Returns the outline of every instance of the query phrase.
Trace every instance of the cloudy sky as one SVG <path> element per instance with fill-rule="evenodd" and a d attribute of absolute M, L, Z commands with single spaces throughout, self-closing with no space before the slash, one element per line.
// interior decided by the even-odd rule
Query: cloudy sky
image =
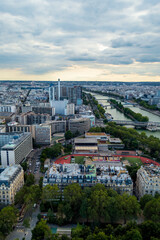
<path fill-rule="evenodd" d="M 122 81 L 160 81 L 160 0 L 55 0 L 0 0 L 0 80 L 57 80 L 58 77 L 64 80 L 81 80 Z"/>

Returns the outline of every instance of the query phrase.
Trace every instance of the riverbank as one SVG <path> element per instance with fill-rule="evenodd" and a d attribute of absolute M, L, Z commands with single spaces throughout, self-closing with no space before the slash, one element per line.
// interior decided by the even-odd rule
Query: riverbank
<path fill-rule="evenodd" d="M 148 112 L 160 117 L 160 113 L 158 113 L 158 112 L 153 110 L 147 109 L 139 105 L 138 106 L 140 109 Z"/>
<path fill-rule="evenodd" d="M 144 122 L 148 122 L 149 120 L 150 119 L 146 116 L 144 116 L 140 113 L 137 113 L 135 112 L 129 108 L 125 108 L 122 104 L 121 102 L 118 102 L 114 99 L 110 99 L 110 104 L 114 106 L 116 109 L 117 107 L 117 110 L 121 112 L 129 118 L 133 120 L 133 121 Z"/>
<path fill-rule="evenodd" d="M 133 117 L 125 113 L 123 109 L 120 108 L 115 104 L 111 102 L 110 101 L 111 106 L 112 106 L 118 110 L 120 112 L 124 114 L 127 118 L 133 120 L 131 121 L 136 121 Z"/>
<path fill-rule="evenodd" d="M 138 106 L 136 106 L 132 107 L 128 106 L 130 108 L 135 112 L 140 113 L 145 116 L 148 116 L 150 122 L 160 122 L 160 116 L 157 115 L 151 112 L 142 109 Z M 107 113 L 111 114 L 114 120 L 128 121 L 128 119 L 123 113 L 118 111 L 116 108 L 107 107 L 106 112 Z M 100 104 L 105 105 L 109 103 L 110 98 L 106 96 L 99 94 L 92 93 L 96 98 L 96 99 Z M 153 136 L 160 139 L 160 132 L 158 129 L 156 132 L 152 132 L 146 129 L 140 130 L 141 129 L 136 129 L 136 130 L 138 133 L 145 132 L 148 137 L 152 135 Z"/>

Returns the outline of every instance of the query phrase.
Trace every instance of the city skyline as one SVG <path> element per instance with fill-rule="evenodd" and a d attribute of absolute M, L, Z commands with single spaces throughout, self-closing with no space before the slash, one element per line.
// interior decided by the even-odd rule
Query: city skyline
<path fill-rule="evenodd" d="M 117 0 L 101 2 L 94 0 L 79 1 L 67 0 L 58 1 L 40 0 L 33 1 L 31 0 L 20 2 L 16 0 L 11 1 L 7 0 L 0 3 L 1 13 L 0 20 L 1 26 L 0 47 L 1 51 L 0 56 L 0 80 L 7 80 L 56 81 L 59 77 L 63 81 L 119 81 L 123 82 L 154 81 L 160 81 L 160 49 L 159 45 L 160 29 L 159 15 L 160 11 L 160 5 L 159 1 L 139 0 L 132 2 L 128 0 Z"/>

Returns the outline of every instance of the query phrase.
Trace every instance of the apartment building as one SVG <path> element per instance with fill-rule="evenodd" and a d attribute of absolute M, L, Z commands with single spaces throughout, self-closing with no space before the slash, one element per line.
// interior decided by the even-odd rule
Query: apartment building
<path fill-rule="evenodd" d="M 24 184 L 24 173 L 23 168 L 19 165 L 15 165 L 13 166 L 9 166 L 5 168 L 1 168 L 0 171 L 0 203 L 5 204 L 13 204 L 14 202 L 14 198 L 16 194 Z"/>
<path fill-rule="evenodd" d="M 106 164 L 100 164 L 97 168 L 95 163 L 87 166 L 76 164 L 53 164 L 53 165 L 45 174 L 45 176 L 43 180 L 43 186 L 46 186 L 48 184 L 52 185 L 57 184 L 60 189 L 62 190 L 68 185 L 72 183 L 78 183 L 82 188 L 95 186 L 98 183 L 104 184 L 106 188 L 111 188 L 121 193 L 127 192 L 131 196 L 133 192 L 133 183 L 126 169 L 122 167 L 121 163 L 120 162 L 118 167 L 117 164 L 115 166 L 114 163 L 110 163 L 110 165 Z"/>
<path fill-rule="evenodd" d="M 136 183 L 137 193 L 139 199 L 145 195 L 146 194 L 150 194 L 154 196 L 156 193 L 160 193 L 160 167 L 152 164 L 150 165 L 141 166 L 141 167 L 137 172 L 137 179 Z"/>

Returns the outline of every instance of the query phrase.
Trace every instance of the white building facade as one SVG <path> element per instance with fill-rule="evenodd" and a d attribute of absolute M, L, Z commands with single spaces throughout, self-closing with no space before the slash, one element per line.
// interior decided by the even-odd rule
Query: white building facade
<path fill-rule="evenodd" d="M 151 165 L 143 166 L 137 171 L 137 179 L 136 183 L 137 193 L 139 199 L 145 195 L 146 194 L 150 194 L 154 196 L 156 193 L 160 193 L 160 167 L 152 164 Z"/>
<path fill-rule="evenodd" d="M 17 138 L 13 139 L 8 143 L 1 147 L 1 165 L 5 167 L 8 166 L 16 164 L 18 164 L 23 161 L 32 150 L 33 149 L 32 142 L 32 136 L 30 132 L 25 132 L 27 133 L 23 133 L 17 134 Z"/>

